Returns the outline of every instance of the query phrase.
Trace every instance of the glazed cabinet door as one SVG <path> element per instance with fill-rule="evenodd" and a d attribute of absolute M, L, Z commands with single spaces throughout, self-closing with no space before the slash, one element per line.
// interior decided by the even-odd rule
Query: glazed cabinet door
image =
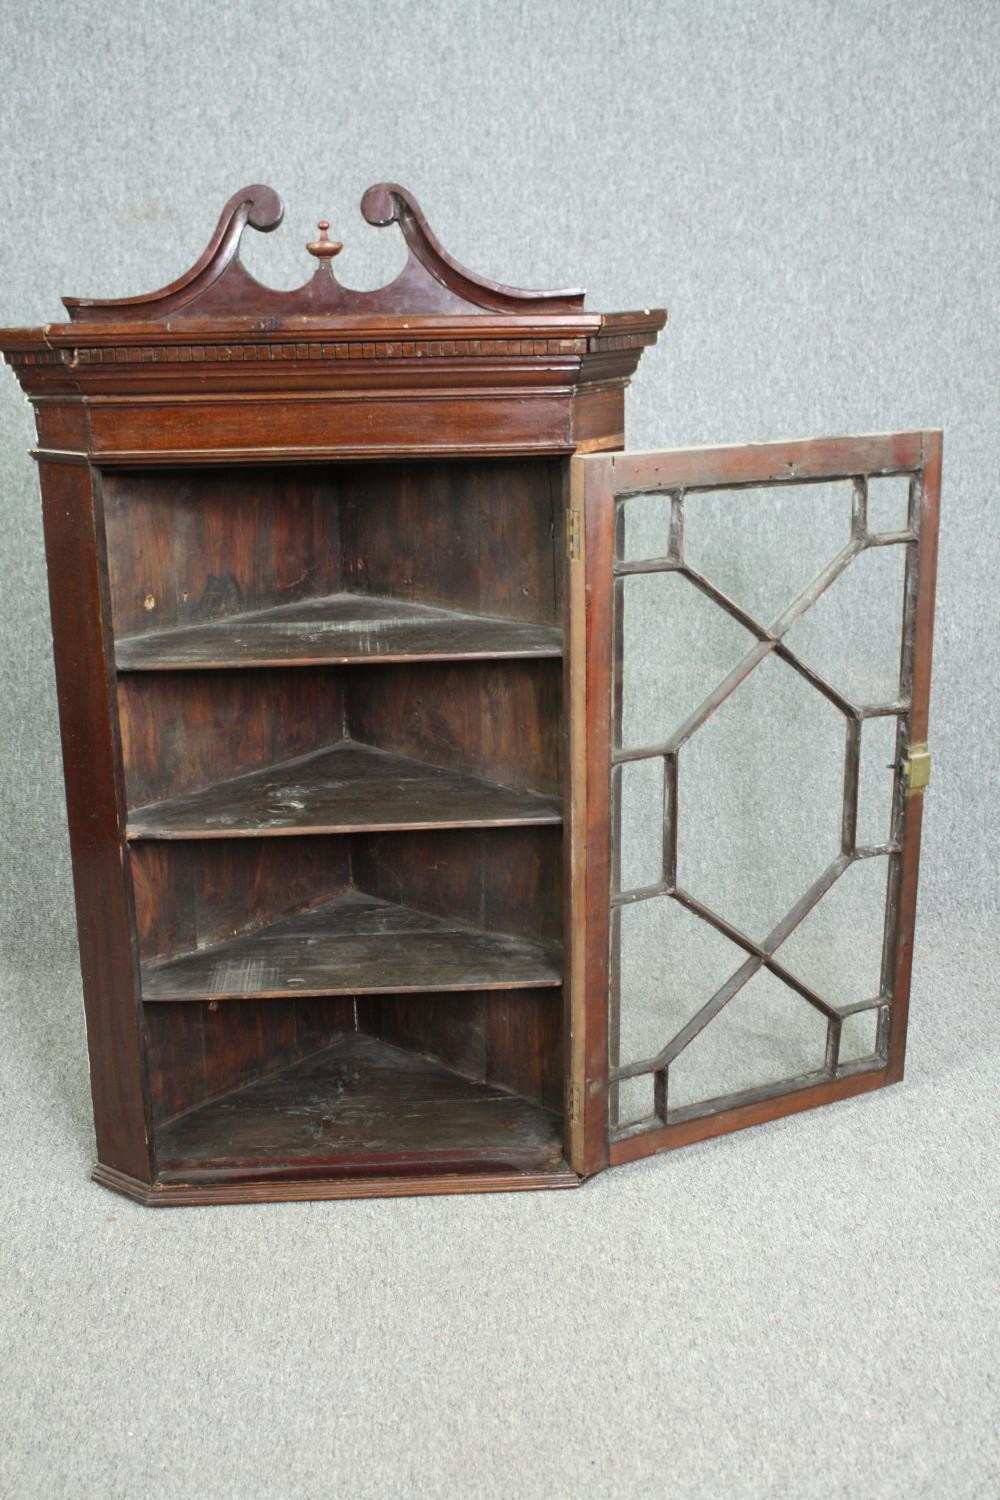
<path fill-rule="evenodd" d="M 649 453 L 597 455 L 574 459 L 568 531 L 570 593 L 571 903 L 571 1155 L 581 1173 L 840 1099 L 899 1080 L 903 1072 L 927 740 L 941 436 L 926 432 Z"/>

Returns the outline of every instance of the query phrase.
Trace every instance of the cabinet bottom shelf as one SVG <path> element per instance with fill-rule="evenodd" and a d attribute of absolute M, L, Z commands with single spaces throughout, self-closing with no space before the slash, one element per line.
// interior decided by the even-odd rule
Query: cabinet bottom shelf
<path fill-rule="evenodd" d="M 280 1181 L 314 1178 L 401 1178 L 442 1174 L 527 1174 L 565 1178 L 559 1118 L 553 1111 L 505 1089 L 467 1079 L 425 1056 L 408 1052 L 364 1033 L 344 1033 L 334 1044 L 289 1067 L 189 1111 L 156 1130 L 158 1186 Z"/>

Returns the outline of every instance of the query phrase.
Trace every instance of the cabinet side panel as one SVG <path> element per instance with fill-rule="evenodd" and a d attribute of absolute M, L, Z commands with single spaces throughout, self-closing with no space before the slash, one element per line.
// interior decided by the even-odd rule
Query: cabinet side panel
<path fill-rule="evenodd" d="M 98 1156 L 101 1163 L 145 1182 L 152 1179 L 131 890 L 124 834 L 123 796 L 113 699 L 110 633 L 99 475 L 86 467 L 42 462 L 40 468 L 57 689 Z"/>

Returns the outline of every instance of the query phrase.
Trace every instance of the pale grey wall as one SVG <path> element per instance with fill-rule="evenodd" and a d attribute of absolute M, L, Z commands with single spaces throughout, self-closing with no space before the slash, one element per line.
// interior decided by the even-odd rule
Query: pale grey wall
<path fill-rule="evenodd" d="M 260 179 L 278 187 L 288 205 L 285 228 L 248 246 L 251 267 L 276 284 L 295 285 L 309 268 L 301 246 L 317 216 L 328 215 L 347 244 L 338 268 L 357 284 L 378 284 L 401 262 L 395 236 L 362 226 L 356 204 L 369 182 L 395 178 L 414 188 L 446 246 L 481 272 L 522 285 L 586 283 L 593 308 L 667 303 L 672 326 L 644 363 L 629 403 L 629 444 L 644 447 L 941 424 L 947 430 L 940 608 L 932 735 L 938 770 L 928 805 L 923 911 L 951 917 L 994 909 L 998 710 L 993 686 L 996 652 L 996 72 L 1000 11 L 985 3 L 720 4 L 707 0 L 637 3 L 204 3 L 200 0 L 103 4 L 3 0 L 0 322 L 28 323 L 59 318 L 59 293 L 115 295 L 157 287 L 192 262 L 233 188 Z M 0 383 L 0 466 L 5 524 L 0 599 L 5 927 L 23 956 L 73 943 L 40 526 L 29 411 L 8 371 Z"/>

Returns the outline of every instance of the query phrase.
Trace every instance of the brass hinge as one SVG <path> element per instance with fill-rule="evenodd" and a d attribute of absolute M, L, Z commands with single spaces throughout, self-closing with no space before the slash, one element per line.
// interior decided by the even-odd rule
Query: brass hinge
<path fill-rule="evenodd" d="M 931 755 L 926 743 L 910 746 L 909 754 L 903 765 L 905 795 L 909 796 L 923 791 L 929 783 L 932 765 Z"/>
<path fill-rule="evenodd" d="M 580 509 L 567 509 L 565 518 L 566 532 L 566 548 L 567 556 L 572 560 L 578 560 L 581 555 L 582 531 L 582 519 Z"/>
<path fill-rule="evenodd" d="M 568 1112 L 570 1121 L 575 1123 L 579 1121 L 580 1117 L 580 1089 L 578 1083 L 573 1083 L 569 1085 L 568 1096 Z"/>

